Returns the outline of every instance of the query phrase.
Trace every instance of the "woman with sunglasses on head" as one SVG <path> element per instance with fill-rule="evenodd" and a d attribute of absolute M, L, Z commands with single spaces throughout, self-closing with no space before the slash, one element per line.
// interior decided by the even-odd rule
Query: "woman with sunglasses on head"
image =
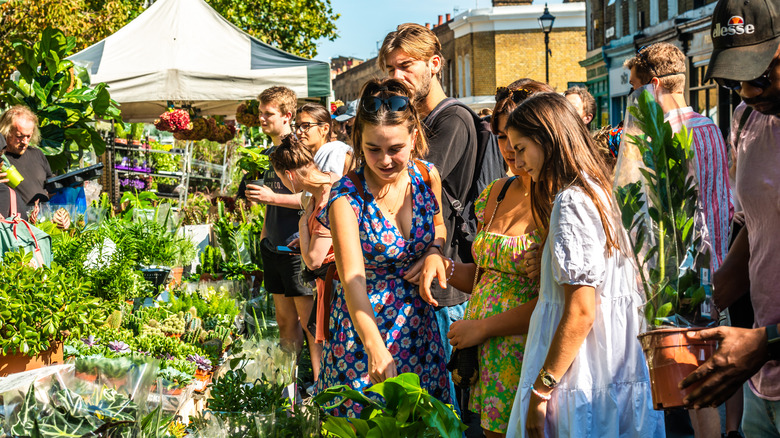
<path fill-rule="evenodd" d="M 630 251 L 611 190 L 612 182 L 602 157 L 593 146 L 590 134 L 579 116 L 565 98 L 555 93 L 540 93 L 529 98 L 510 114 L 507 124 L 508 138 L 516 153 L 516 165 L 526 170 L 533 180 L 531 200 L 533 215 L 545 234 L 538 301 L 530 320 L 519 386 L 509 423 L 508 437 L 570 436 L 575 437 L 664 437 L 663 413 L 653 410 L 649 374 L 637 336 L 641 321 L 638 309 L 642 301 L 636 282 L 636 272 L 626 251 Z"/>
<path fill-rule="evenodd" d="M 445 367 L 443 342 L 439 334 L 434 308 L 420 299 L 416 287 L 406 279 L 420 269 L 421 256 L 431 252 L 439 252 L 447 234 L 439 208 L 441 183 L 438 173 L 432 165 L 417 159 L 427 153 L 427 145 L 417 113 L 410 101 L 410 90 L 398 79 L 370 80 L 362 90 L 353 136 L 356 156 L 362 165 L 336 183 L 331 191 L 331 200 L 318 218 L 332 231 L 339 280 L 336 285 L 330 314 L 329 339 L 324 346 L 322 371 L 316 392 L 331 386 L 345 384 L 358 391 L 401 373 L 414 373 L 420 376 L 421 386 L 438 399 L 450 404 L 449 377 Z M 362 406 L 345 404 L 338 408 L 337 415 L 359 416 Z"/>
<path fill-rule="evenodd" d="M 315 163 L 311 151 L 293 135 L 287 135 L 269 156 L 270 163 L 284 186 L 293 193 L 306 192 L 311 193 L 311 197 L 304 207 L 299 223 L 299 234 L 298 243 L 301 253 L 301 257 L 307 268 L 312 271 L 318 270 L 323 266 L 333 262 L 333 255 L 330 232 L 317 221 L 316 217 L 328 201 L 328 197 L 333 181 L 338 178 L 334 173 L 321 171 Z M 321 365 L 322 343 L 324 339 L 318 328 L 318 333 L 311 333 L 305 321 L 301 322 L 307 337 L 315 384 L 318 379 Z M 325 278 L 315 278 L 318 300 L 322 296 L 325 285 Z M 310 298 L 307 309 L 302 310 L 301 314 L 311 314 L 313 302 Z"/>
<path fill-rule="evenodd" d="M 332 119 L 330 114 L 325 107 L 319 104 L 307 103 L 297 109 L 294 132 L 302 144 L 309 148 L 319 169 L 324 172 L 333 172 L 340 177 L 349 170 L 352 159 L 352 147 L 340 141 L 331 141 Z"/>
<path fill-rule="evenodd" d="M 459 350 L 478 345 L 479 379 L 471 386 L 469 409 L 480 414 L 480 424 L 486 437 L 500 437 L 505 435 L 519 379 L 528 323 L 535 304 L 538 290 L 538 275 L 533 279 L 529 278 L 526 259 L 535 261 L 535 251 L 541 238 L 531 207 L 530 197 L 531 179 L 527 172 L 515 165 L 515 154 L 506 137 L 506 124 L 509 114 L 516 106 L 535 92 L 554 91 L 546 84 L 531 80 L 525 80 L 526 88 L 501 87 L 497 91 L 491 126 L 498 139 L 500 149 L 508 168 L 508 177 L 496 180 L 487 187 L 474 204 L 480 228 L 471 247 L 476 263 L 456 263 L 450 267 L 451 260 L 445 260 L 445 270 L 454 272 L 447 283 L 471 294 L 463 321 L 454 321 L 448 334 L 450 345 Z M 421 294 L 429 303 L 437 304 L 430 294 L 430 285 L 435 269 L 426 262 L 421 278 Z M 440 256 L 431 254 L 432 263 Z"/>

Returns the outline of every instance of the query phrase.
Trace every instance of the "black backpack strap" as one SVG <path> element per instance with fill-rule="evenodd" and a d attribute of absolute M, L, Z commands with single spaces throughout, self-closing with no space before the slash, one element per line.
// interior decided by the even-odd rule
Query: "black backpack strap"
<path fill-rule="evenodd" d="M 502 202 L 510 186 L 516 178 L 516 176 L 511 176 L 507 181 L 502 188 L 500 192 L 496 201 L 498 203 Z"/>
<path fill-rule="evenodd" d="M 427 122 L 426 124 L 432 124 L 438 115 L 445 109 L 453 105 L 461 104 L 457 99 L 450 97 L 446 98 L 425 118 Z"/>

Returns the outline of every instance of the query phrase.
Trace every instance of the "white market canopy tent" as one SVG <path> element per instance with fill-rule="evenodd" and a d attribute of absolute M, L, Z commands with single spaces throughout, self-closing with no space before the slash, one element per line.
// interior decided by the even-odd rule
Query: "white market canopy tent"
<path fill-rule="evenodd" d="M 305 59 L 275 48 L 247 34 L 222 17 L 203 0 L 158 0 L 138 17 L 107 38 L 75 54 L 68 58 L 90 70 L 92 83 L 105 82 L 113 99 L 120 104 L 123 119 L 127 122 L 151 121 L 166 110 L 168 100 L 180 104 L 189 104 L 200 109 L 202 115 L 233 115 L 238 104 L 244 100 L 255 99 L 262 90 L 274 85 L 281 85 L 293 89 L 299 98 L 330 96 L 330 65 L 326 62 Z"/>

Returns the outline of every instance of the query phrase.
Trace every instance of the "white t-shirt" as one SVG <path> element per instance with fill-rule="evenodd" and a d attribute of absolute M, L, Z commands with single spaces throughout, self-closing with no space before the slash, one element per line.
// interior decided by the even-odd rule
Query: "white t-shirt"
<path fill-rule="evenodd" d="M 343 172 L 347 155 L 353 151 L 352 147 L 341 141 L 334 141 L 325 144 L 316 152 L 313 158 L 314 162 L 321 171 L 334 173 L 340 177 L 343 176 Z"/>

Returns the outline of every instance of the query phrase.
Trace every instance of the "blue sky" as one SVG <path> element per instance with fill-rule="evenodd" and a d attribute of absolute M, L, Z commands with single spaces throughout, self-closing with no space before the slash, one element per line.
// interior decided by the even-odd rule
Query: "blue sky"
<path fill-rule="evenodd" d="M 321 41 L 318 45 L 318 54 L 315 59 L 327 61 L 332 57 L 349 56 L 365 59 L 375 56 L 385 35 L 394 29 L 398 24 L 409 22 L 437 24 L 438 15 L 455 14 L 474 8 L 486 8 L 491 6 L 491 0 L 341 0 L 331 0 L 333 11 L 341 15 L 336 23 L 340 37 L 334 41 Z M 550 4 L 561 3 L 561 0 L 547 0 Z M 534 0 L 535 5 L 544 1 Z"/>

